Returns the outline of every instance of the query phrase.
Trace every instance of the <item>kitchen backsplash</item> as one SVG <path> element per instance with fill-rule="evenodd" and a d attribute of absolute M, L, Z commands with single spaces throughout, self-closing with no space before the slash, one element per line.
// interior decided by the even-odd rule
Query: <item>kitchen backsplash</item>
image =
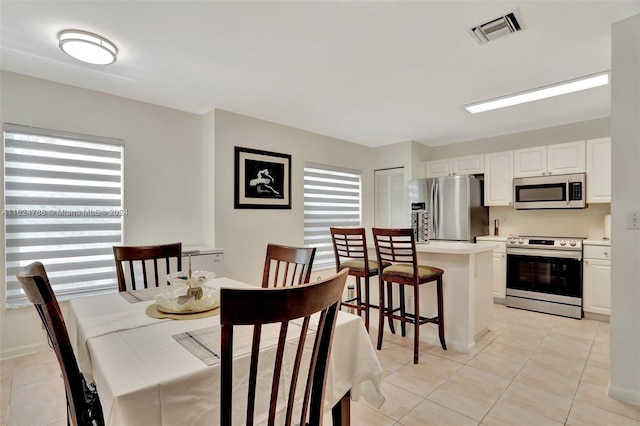
<path fill-rule="evenodd" d="M 590 239 L 602 239 L 604 235 L 604 226 L 605 216 L 610 213 L 610 204 L 592 204 L 584 209 L 550 210 L 516 210 L 511 207 L 490 207 L 490 225 L 489 234 L 493 236 L 494 222 L 496 218 L 499 222 L 499 235 L 510 235 L 560 236 L 577 237 L 586 237 Z"/>

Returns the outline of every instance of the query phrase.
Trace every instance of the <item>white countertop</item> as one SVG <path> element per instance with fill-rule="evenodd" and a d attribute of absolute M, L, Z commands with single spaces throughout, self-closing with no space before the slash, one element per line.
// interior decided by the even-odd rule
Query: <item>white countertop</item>
<path fill-rule="evenodd" d="M 182 251 L 183 256 L 192 255 L 215 254 L 220 254 L 224 253 L 223 249 L 207 246 L 183 246 Z"/>
<path fill-rule="evenodd" d="M 603 246 L 610 246 L 611 244 L 611 240 L 607 240 L 601 239 L 597 240 L 585 239 L 587 240 L 583 240 L 583 245 Z"/>
<path fill-rule="evenodd" d="M 479 241 L 486 241 L 505 242 L 510 237 L 506 235 L 499 235 L 497 236 L 481 236 L 477 237 L 478 242 Z"/>
<path fill-rule="evenodd" d="M 431 240 L 428 244 L 416 244 L 416 251 L 419 253 L 433 253 L 448 254 L 465 255 L 492 251 L 498 247 L 497 245 L 487 244 L 480 244 L 465 242 Z"/>

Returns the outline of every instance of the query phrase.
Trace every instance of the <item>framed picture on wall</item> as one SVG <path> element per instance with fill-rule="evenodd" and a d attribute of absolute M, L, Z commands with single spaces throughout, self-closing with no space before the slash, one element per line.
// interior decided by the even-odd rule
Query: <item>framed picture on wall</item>
<path fill-rule="evenodd" d="M 235 147 L 235 164 L 234 207 L 238 209 L 291 209 L 291 155 L 240 147 Z"/>

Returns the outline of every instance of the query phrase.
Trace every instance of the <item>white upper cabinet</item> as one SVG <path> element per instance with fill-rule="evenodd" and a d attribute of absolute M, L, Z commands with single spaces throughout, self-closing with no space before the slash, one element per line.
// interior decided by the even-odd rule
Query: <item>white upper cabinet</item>
<path fill-rule="evenodd" d="M 453 163 L 452 159 L 446 159 L 442 160 L 425 161 L 425 175 L 427 178 L 434 177 L 448 176 L 453 175 Z"/>
<path fill-rule="evenodd" d="M 516 150 L 514 152 L 514 177 L 521 177 L 579 173 L 585 172 L 585 141 L 578 141 L 567 143 L 545 146 Z"/>
<path fill-rule="evenodd" d="M 583 173 L 585 172 L 585 141 L 579 141 L 554 145 L 550 145 L 547 147 L 548 153 L 548 174 L 560 174 Z"/>
<path fill-rule="evenodd" d="M 587 201 L 587 203 L 611 203 L 611 138 L 607 137 L 605 138 L 587 140 L 586 145 Z"/>
<path fill-rule="evenodd" d="M 453 159 L 453 168 L 454 174 L 459 175 L 463 175 L 480 174 L 484 173 L 484 155 L 481 154 L 479 155 L 466 156 L 462 157 L 457 157 Z"/>
<path fill-rule="evenodd" d="M 475 155 L 459 157 L 448 159 L 428 161 L 425 162 L 425 175 L 427 178 L 434 177 L 438 177 L 456 175 L 461 175 L 480 174 L 484 173 L 484 156 L 480 153 L 479 155 Z"/>
<path fill-rule="evenodd" d="M 513 202 L 513 189 L 512 185 L 513 175 L 513 151 L 500 152 L 485 154 L 484 159 L 485 172 L 484 179 L 484 206 L 510 206 Z"/>
<path fill-rule="evenodd" d="M 516 150 L 513 152 L 514 158 L 514 165 L 513 176 L 516 177 L 541 176 L 547 172 L 547 147 L 543 146 L 539 147 Z"/>

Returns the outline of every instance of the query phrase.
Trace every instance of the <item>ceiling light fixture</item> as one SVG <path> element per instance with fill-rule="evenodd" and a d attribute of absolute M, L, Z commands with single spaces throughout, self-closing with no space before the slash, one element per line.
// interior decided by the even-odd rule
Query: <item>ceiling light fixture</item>
<path fill-rule="evenodd" d="M 59 47 L 63 52 L 76 59 L 87 63 L 99 65 L 107 65 L 116 61 L 118 52 L 116 46 L 108 40 L 98 35 L 89 32 L 77 30 L 65 30 L 58 33 Z"/>
<path fill-rule="evenodd" d="M 572 80 L 519 93 L 472 104 L 466 105 L 465 109 L 473 114 L 534 101 L 597 87 L 609 84 L 609 72 L 607 71 Z"/>

